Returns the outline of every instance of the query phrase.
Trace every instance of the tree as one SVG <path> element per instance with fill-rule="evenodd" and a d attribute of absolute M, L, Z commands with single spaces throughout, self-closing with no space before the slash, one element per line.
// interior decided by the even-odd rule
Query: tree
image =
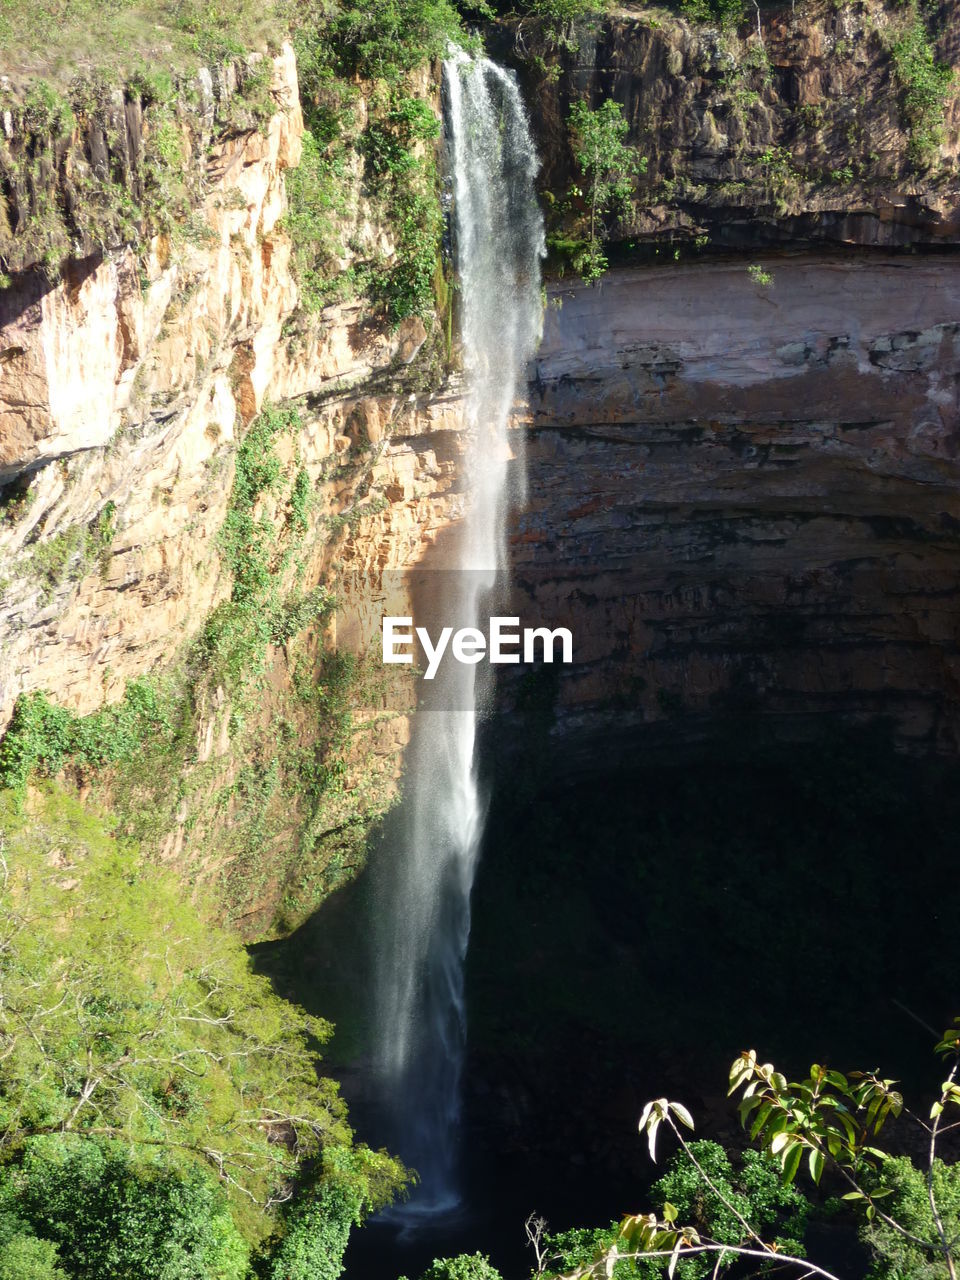
<path fill-rule="evenodd" d="M 53 1160 L 61 1161 L 64 1178 L 91 1178 L 92 1161 L 109 1183 L 119 1175 L 108 1143 L 115 1141 L 132 1151 L 129 1182 L 145 1170 L 154 1195 L 200 1195 L 199 1171 L 218 1182 L 235 1224 L 253 1244 L 274 1228 L 277 1206 L 289 1200 L 307 1162 L 325 1168 L 348 1158 L 360 1200 L 387 1201 L 405 1181 L 402 1166 L 385 1155 L 355 1145 L 336 1083 L 321 1076 L 319 1050 L 331 1026 L 276 996 L 266 978 L 254 972 L 240 940 L 206 922 L 170 873 L 142 862 L 135 848 L 109 835 L 95 816 L 54 787 L 32 795 L 29 816 L 6 811 L 6 853 L 0 863 L 0 1155 L 24 1197 Z"/>
<path fill-rule="evenodd" d="M 478 1253 L 470 1255 L 464 1254 L 449 1258 L 435 1259 L 422 1275 L 419 1280 L 501 1280 L 500 1274 L 492 1265 L 487 1257 Z"/>
<path fill-rule="evenodd" d="M 707 1188 L 691 1158 L 682 1148 L 671 1157 L 665 1174 L 650 1190 L 655 1203 L 673 1205 L 679 1218 L 688 1219 L 702 1235 L 708 1233 L 720 1243 L 738 1244 L 743 1230 L 735 1212 L 760 1225 L 781 1251 L 801 1255 L 804 1230 L 811 1205 L 796 1187 L 781 1182 L 778 1162 L 762 1153 L 746 1150 L 735 1168 L 733 1159 L 715 1142 L 700 1140 L 690 1142 L 691 1155 L 708 1175 L 717 1191 Z M 590 1264 L 613 1246 L 619 1234 L 619 1223 L 606 1228 L 571 1230 L 543 1237 L 539 1255 L 552 1257 L 554 1268 L 567 1272 Z M 613 1271 L 614 1280 L 652 1280 L 663 1271 L 659 1261 L 641 1256 L 618 1260 Z M 700 1280 L 713 1272 L 716 1260 L 706 1254 L 683 1258 L 677 1271 L 682 1280 Z"/>
<path fill-rule="evenodd" d="M 575 102 L 570 109 L 568 122 L 572 135 L 574 156 L 586 182 L 586 192 L 575 186 L 570 194 L 585 201 L 589 219 L 588 237 L 574 260 L 575 268 L 587 282 L 592 282 L 605 272 L 607 260 L 600 246 L 603 236 L 602 219 L 612 210 L 623 207 L 631 195 L 634 176 L 646 168 L 645 159 L 638 160 L 624 143 L 630 125 L 623 118 L 620 103 L 608 98 L 594 111 L 583 101 Z"/>
<path fill-rule="evenodd" d="M 0 1184 L 0 1203 L 21 1220 L 72 1280 L 97 1280 L 108 1275 L 114 1280 L 242 1280 L 247 1270 L 249 1248 L 231 1218 L 224 1192 L 203 1168 L 177 1169 L 159 1151 L 135 1161 L 127 1148 L 114 1141 L 94 1141 L 58 1134 L 29 1140 L 21 1161 L 7 1168 Z"/>
<path fill-rule="evenodd" d="M 291 1213 L 283 1239 L 272 1255 L 268 1272 L 269 1280 L 337 1280 L 341 1273 L 343 1259 L 352 1226 L 361 1220 L 361 1198 L 355 1191 L 338 1182 L 328 1182 L 302 1197 Z"/>
<path fill-rule="evenodd" d="M 791 1083 L 770 1063 L 760 1063 L 755 1050 L 741 1054 L 730 1069 L 730 1094 L 741 1093 L 740 1120 L 767 1156 L 776 1159 L 785 1185 L 791 1185 L 803 1166 L 816 1184 L 828 1168 L 849 1187 L 842 1199 L 864 1208 L 866 1240 L 882 1258 L 907 1257 L 908 1266 L 895 1274 L 926 1274 L 957 1280 L 957 1257 L 960 1250 L 960 1187 L 955 1170 L 948 1171 L 935 1155 L 939 1136 L 960 1125 L 955 1108 L 960 1110 L 960 1017 L 939 1039 L 935 1050 L 946 1062 L 946 1077 L 926 1119 L 906 1111 L 895 1082 L 872 1072 L 840 1073 L 815 1063 L 806 1079 Z M 707 1222 L 681 1222 L 692 1206 L 664 1198 L 661 1211 L 626 1216 L 610 1238 L 596 1240 L 592 1255 L 575 1258 L 573 1269 L 563 1267 L 567 1259 L 537 1247 L 538 1276 L 563 1276 L 563 1280 L 615 1275 L 623 1262 L 654 1264 L 672 1277 L 691 1260 L 709 1258 L 713 1275 L 740 1258 L 767 1260 L 825 1280 L 838 1280 L 829 1271 L 769 1238 L 768 1223 L 735 1194 L 726 1172 L 701 1145 L 685 1138 L 683 1130 L 693 1130 L 694 1120 L 684 1105 L 661 1097 L 648 1103 L 639 1121 L 654 1160 L 659 1128 L 669 1128 L 696 1174 L 701 1195 L 716 1202 Z M 921 1172 L 875 1145 L 888 1117 L 906 1114 L 927 1136 L 927 1167 Z"/>

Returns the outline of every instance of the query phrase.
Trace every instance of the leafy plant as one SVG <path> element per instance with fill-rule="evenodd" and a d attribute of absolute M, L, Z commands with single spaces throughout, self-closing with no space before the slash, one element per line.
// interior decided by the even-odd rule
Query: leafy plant
<path fill-rule="evenodd" d="M 895 1229 L 878 1217 L 864 1223 L 860 1233 L 862 1241 L 870 1249 L 874 1262 L 868 1274 L 868 1280 L 902 1280 L 921 1275 L 931 1280 L 946 1280 L 949 1274 L 945 1261 L 930 1261 L 929 1252 L 921 1247 L 916 1241 L 933 1239 L 937 1230 L 931 1207 L 931 1189 L 922 1171 L 914 1166 L 907 1157 L 889 1157 L 882 1165 L 881 1180 L 891 1193 L 884 1203 L 885 1210 L 905 1231 Z M 960 1240 L 960 1166 L 935 1159 L 931 1169 L 931 1183 L 934 1200 L 947 1238 L 953 1241 Z"/>
<path fill-rule="evenodd" d="M 136 755 L 148 737 L 163 736 L 170 728 L 169 708 L 155 686 L 144 677 L 129 682 L 122 701 L 80 718 L 67 709 L 54 705 L 42 691 L 21 695 L 6 733 L 0 744 L 0 786 L 11 788 L 18 801 L 23 798 L 29 777 L 35 772 L 54 777 L 67 762 L 85 771 L 130 760 Z"/>
<path fill-rule="evenodd" d="M 595 0 L 528 0 L 526 7 L 527 11 L 542 22 L 544 35 L 549 43 L 572 52 L 578 49 L 577 24 L 602 14 L 604 7 Z"/>
<path fill-rule="evenodd" d="M 910 6 L 909 19 L 899 38 L 891 47 L 893 66 L 902 91 L 902 107 L 904 120 L 910 134 L 908 153 L 917 165 L 928 165 L 934 160 L 942 142 L 945 106 L 954 78 L 953 67 L 937 62 L 934 49 L 927 32 L 924 20 L 914 1 Z"/>
<path fill-rule="evenodd" d="M 652 1186 L 650 1194 L 655 1203 L 672 1206 L 678 1219 L 690 1221 L 700 1234 L 720 1242 L 736 1245 L 742 1238 L 744 1217 L 762 1227 L 779 1249 L 802 1256 L 802 1241 L 811 1205 L 797 1189 L 780 1181 L 778 1162 L 751 1150 L 744 1153 L 736 1170 L 730 1156 L 714 1141 L 690 1141 L 688 1154 L 683 1148 L 671 1157 L 665 1175 Z M 541 1253 L 550 1259 L 549 1270 L 567 1272 L 590 1266 L 612 1249 L 621 1230 L 616 1222 L 609 1227 L 590 1230 L 579 1229 L 542 1237 Z M 615 1261 L 612 1280 L 653 1280 L 664 1269 L 658 1261 L 638 1256 Z M 676 1273 L 684 1280 L 695 1280 L 727 1269 L 736 1261 L 733 1254 L 720 1263 L 704 1253 L 681 1260 Z M 704 1185 L 705 1174 L 712 1186 Z"/>
<path fill-rule="evenodd" d="M 773 285 L 774 279 L 773 275 L 759 264 L 752 264 L 748 269 L 748 273 L 754 284 L 761 288 L 768 288 Z"/>
<path fill-rule="evenodd" d="M 289 1217 L 283 1238 L 271 1258 L 268 1271 L 269 1280 L 338 1280 L 342 1271 L 342 1262 L 352 1226 L 361 1220 L 362 1198 L 356 1191 L 338 1181 L 328 1181 L 301 1197 Z"/>
<path fill-rule="evenodd" d="M 0 1203 L 21 1218 L 71 1280 L 98 1280 L 105 1275 L 124 1280 L 242 1280 L 247 1270 L 249 1247 L 231 1218 L 224 1192 L 204 1169 L 180 1169 L 155 1152 L 134 1160 L 126 1147 L 116 1142 L 49 1135 L 28 1140 L 20 1160 L 0 1173 Z"/>
<path fill-rule="evenodd" d="M 65 581 L 80 581 L 96 563 L 101 573 L 105 574 L 109 566 L 111 546 L 116 532 L 115 525 L 116 506 L 109 500 L 94 519 L 87 525 L 73 525 L 47 540 L 34 544 L 18 567 L 21 572 L 39 578 L 44 597 L 48 600 Z"/>
<path fill-rule="evenodd" d="M 56 1246 L 53 1242 L 39 1239 L 25 1231 L 17 1231 L 0 1242 L 0 1280 L 69 1280 L 68 1274 L 57 1265 L 58 1257 Z"/>
<path fill-rule="evenodd" d="M 573 195 L 584 200 L 589 220 L 586 242 L 574 257 L 574 266 L 586 281 L 593 282 L 606 271 L 607 261 L 601 246 L 603 236 L 602 219 L 611 211 L 624 208 L 630 197 L 635 175 L 645 167 L 645 160 L 638 161 L 624 141 L 629 131 L 628 122 L 623 118 L 621 104 L 608 98 L 594 111 L 583 101 L 576 101 L 569 110 L 568 121 L 572 136 L 575 159 L 586 179 L 586 191 L 574 188 Z"/>
<path fill-rule="evenodd" d="M 435 1259 L 422 1275 L 419 1280 L 501 1280 L 500 1274 L 492 1265 L 487 1257 L 478 1253 L 470 1255 L 464 1254 L 449 1258 Z"/>
<path fill-rule="evenodd" d="M 726 28 L 735 28 L 743 22 L 746 10 L 745 0 L 681 0 L 681 12 L 690 19 L 699 23 L 715 22 Z"/>
<path fill-rule="evenodd" d="M 786 1193 L 804 1164 L 817 1184 L 828 1166 L 851 1188 L 842 1198 L 865 1208 L 865 1236 L 884 1266 L 891 1260 L 905 1265 L 902 1275 L 937 1274 L 956 1280 L 958 1180 L 937 1161 L 936 1150 L 943 1117 L 949 1108 L 960 1108 L 960 1021 L 958 1017 L 935 1046 L 947 1067 L 947 1075 L 931 1107 L 929 1123 L 911 1115 L 928 1137 L 927 1169 L 922 1173 L 875 1145 L 886 1120 L 903 1112 L 903 1099 L 892 1082 L 873 1072 L 840 1073 L 814 1063 L 806 1080 L 790 1083 L 771 1063 L 761 1064 L 754 1050 L 739 1055 L 730 1068 L 730 1094 L 742 1093 L 740 1116 L 751 1137 L 780 1168 Z M 695 1125 L 687 1107 L 663 1097 L 647 1103 L 639 1122 L 654 1160 L 660 1128 L 669 1129 L 696 1176 L 676 1165 L 654 1191 L 673 1193 L 675 1200 L 664 1198 L 661 1211 L 628 1215 L 611 1234 L 597 1233 L 591 1241 L 576 1240 L 577 1257 L 555 1256 L 541 1243 L 540 1222 L 526 1228 L 537 1255 L 537 1275 L 564 1276 L 564 1280 L 616 1274 L 623 1263 L 655 1269 L 634 1274 L 705 1275 L 741 1259 L 766 1260 L 829 1280 L 838 1280 L 830 1271 L 801 1256 L 796 1236 L 805 1216 L 800 1202 L 772 1194 L 773 1184 L 755 1181 L 764 1168 L 754 1161 L 751 1169 L 759 1201 L 740 1196 L 729 1178 L 729 1163 L 713 1144 L 695 1143 L 683 1135 Z M 770 1212 L 786 1208 L 794 1214 L 786 1238 L 769 1239 Z M 593 1246 L 589 1256 L 584 1256 L 582 1245 Z"/>
<path fill-rule="evenodd" d="M 403 1170 L 389 1157 L 355 1146 L 336 1084 L 318 1074 L 319 1048 L 330 1034 L 330 1025 L 275 996 L 266 978 L 256 975 L 238 938 L 206 923 L 171 873 L 141 862 L 136 850 L 112 838 L 78 803 L 51 789 L 39 798 L 28 821 L 7 808 L 3 815 L 7 856 L 0 893 L 3 920 L 0 953 L 0 1145 L 15 1159 L 8 1167 L 17 1212 L 36 1232 L 59 1242 L 61 1263 L 79 1275 L 121 1274 L 101 1261 L 83 1273 L 75 1250 L 92 1249 L 98 1221 L 119 1216 L 151 1246 L 144 1220 L 171 1214 L 208 1220 L 208 1245 L 235 1260 L 237 1239 L 215 1226 L 222 1196 L 235 1226 L 252 1242 L 272 1227 L 275 1206 L 308 1160 L 348 1169 L 361 1203 L 383 1203 L 403 1182 Z M 126 1163 L 147 1186 L 133 1193 Z M 63 1188 L 71 1204 L 55 1202 L 53 1186 Z M 96 1249 L 110 1249 L 111 1231 L 104 1232 Z M 171 1218 L 160 1234 L 171 1240 Z"/>

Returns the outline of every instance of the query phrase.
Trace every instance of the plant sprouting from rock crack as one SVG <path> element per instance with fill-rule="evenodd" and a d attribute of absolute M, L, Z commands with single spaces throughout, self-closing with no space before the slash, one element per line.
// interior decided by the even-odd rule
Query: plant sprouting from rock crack
<path fill-rule="evenodd" d="M 621 104 L 608 98 L 595 110 L 582 100 L 571 105 L 568 120 L 575 159 L 585 179 L 585 188 L 574 187 L 570 195 L 583 204 L 588 224 L 587 238 L 574 255 L 573 265 L 585 281 L 594 282 L 607 269 L 607 259 L 601 247 L 604 237 L 603 220 L 608 214 L 620 211 L 626 206 L 632 193 L 635 175 L 646 168 L 645 158 L 638 161 L 624 141 L 629 131 L 629 124 L 623 117 Z"/>

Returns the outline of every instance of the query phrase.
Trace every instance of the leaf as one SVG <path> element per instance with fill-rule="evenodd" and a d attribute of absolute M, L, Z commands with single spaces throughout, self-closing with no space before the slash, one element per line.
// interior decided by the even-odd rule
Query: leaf
<path fill-rule="evenodd" d="M 674 1102 L 669 1104 L 670 1108 L 682 1123 L 691 1130 L 695 1128 L 693 1119 L 689 1111 L 681 1104 Z"/>
<path fill-rule="evenodd" d="M 794 1145 L 788 1148 L 784 1155 L 783 1172 L 784 1178 L 787 1183 L 792 1183 L 796 1176 L 803 1153 L 803 1145 L 798 1140 Z"/>
<path fill-rule="evenodd" d="M 656 1162 L 656 1154 L 655 1150 L 656 1136 L 657 1129 L 660 1123 L 659 1119 L 655 1118 L 648 1124 L 648 1140 L 649 1154 L 651 1161 Z"/>
<path fill-rule="evenodd" d="M 760 1109 L 750 1129 L 750 1136 L 751 1140 L 755 1140 L 762 1130 L 771 1112 L 772 1108 L 771 1104 L 765 1103 Z"/>
<path fill-rule="evenodd" d="M 789 1132 L 783 1131 L 777 1133 L 773 1138 L 770 1144 L 770 1148 L 771 1154 L 776 1155 L 782 1151 L 788 1144 L 792 1135 Z"/>
<path fill-rule="evenodd" d="M 663 1216 L 665 1221 L 669 1223 L 675 1222 L 678 1214 L 677 1208 L 671 1203 L 668 1200 L 663 1207 Z"/>
<path fill-rule="evenodd" d="M 815 1148 L 810 1149 L 808 1160 L 810 1175 L 815 1184 L 819 1184 L 820 1179 L 824 1168 L 824 1158 L 822 1152 Z"/>
<path fill-rule="evenodd" d="M 876 1158 L 881 1161 L 885 1161 L 891 1158 L 888 1153 L 878 1148 L 871 1146 L 865 1146 L 863 1149 L 864 1152 Z"/>
<path fill-rule="evenodd" d="M 852 1146 L 856 1141 L 856 1131 L 853 1122 L 847 1114 L 839 1110 L 836 1114 L 846 1132 L 847 1139 Z"/>
<path fill-rule="evenodd" d="M 681 1236 L 674 1247 L 668 1266 L 668 1276 L 671 1280 L 675 1273 L 680 1251 L 683 1241 Z"/>

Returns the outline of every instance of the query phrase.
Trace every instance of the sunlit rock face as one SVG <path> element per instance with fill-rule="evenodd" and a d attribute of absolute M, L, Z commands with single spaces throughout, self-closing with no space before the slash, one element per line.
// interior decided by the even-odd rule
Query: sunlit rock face
<path fill-rule="evenodd" d="M 334 562 L 365 584 L 345 604 L 345 635 L 349 641 L 383 571 L 416 562 L 422 542 L 448 521 L 442 494 L 453 482 L 459 409 L 456 387 L 432 398 L 402 393 L 383 376 L 414 363 L 427 335 L 421 320 L 372 323 L 362 303 L 333 304 L 313 320 L 301 312 L 285 226 L 285 172 L 299 163 L 303 128 L 293 53 L 287 45 L 274 60 L 273 96 L 278 108 L 263 129 L 191 140 L 205 155 L 204 197 L 194 214 L 201 232 L 175 246 L 158 235 L 139 260 L 128 247 L 67 262 L 55 286 L 33 271 L 21 274 L 0 293 L 0 486 L 5 486 L 0 524 L 0 730 L 6 726 L 18 694 L 44 688 L 57 701 L 83 714 L 121 696 L 129 679 L 165 668 L 231 588 L 218 539 L 232 488 L 236 447 L 263 404 L 297 400 L 303 425 L 298 438 L 279 442 L 284 462 L 299 457 L 315 491 L 306 575 L 312 584 L 325 578 Z M 37 568 L 43 556 L 90 527 L 106 510 L 113 514 L 109 555 L 70 565 L 55 582 Z M 266 502 L 260 514 L 282 523 L 283 516 Z M 441 440 L 431 448 L 412 444 L 425 434 Z M 367 216 L 359 199 L 355 219 Z"/>
<path fill-rule="evenodd" d="M 584 97 L 593 105 L 610 96 L 620 105 L 629 128 L 627 140 L 644 167 L 626 207 L 606 221 L 614 239 L 630 248 L 700 244 L 755 252 L 759 246 L 837 244 L 892 248 L 912 244 L 939 246 L 960 243 L 960 194 L 955 173 L 960 143 L 960 97 L 948 95 L 939 142 L 918 164 L 900 80 L 890 52 L 905 26 L 906 11 L 892 0 L 865 0 L 839 7 L 830 0 L 762 5 L 758 23 L 744 23 L 736 34 L 658 9 L 655 14 L 622 7 L 577 26 L 573 48 L 560 46 L 525 20 L 500 32 L 503 55 L 516 57 L 525 77 L 535 134 L 544 162 L 541 181 L 549 203 L 581 181 L 567 136 L 566 117 L 571 101 Z M 948 0 L 926 9 L 935 59 L 955 67 L 960 59 L 960 10 Z M 528 59 L 532 53 L 542 59 L 536 71 Z"/>
<path fill-rule="evenodd" d="M 562 673 L 557 704 L 558 732 L 585 734 L 617 727 L 637 742 L 697 741 L 731 715 L 758 714 L 779 731 L 800 736 L 827 717 L 858 720 L 889 716 L 903 742 L 954 752 L 958 744 L 960 513 L 958 430 L 960 370 L 960 274 L 951 259 L 788 257 L 767 263 L 773 282 L 758 284 L 742 262 L 613 273 L 597 288 L 557 287 L 551 293 L 542 346 L 532 371 L 528 431 L 529 505 L 516 519 L 512 550 L 521 612 L 573 628 L 576 663 Z"/>

